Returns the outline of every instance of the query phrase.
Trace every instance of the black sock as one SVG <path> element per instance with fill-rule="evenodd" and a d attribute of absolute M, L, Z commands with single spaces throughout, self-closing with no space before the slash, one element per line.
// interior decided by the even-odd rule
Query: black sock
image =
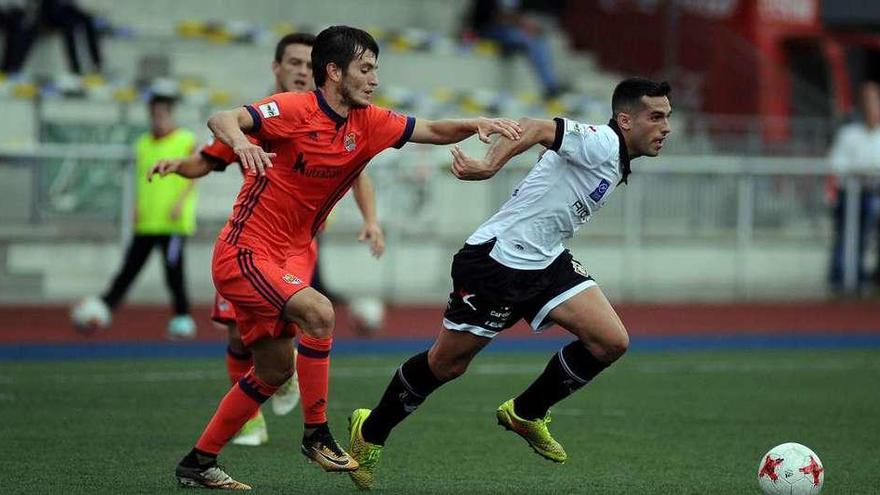
<path fill-rule="evenodd" d="M 545 417 L 550 407 L 568 396 L 585 385 L 608 366 L 595 358 L 580 341 L 574 341 L 565 346 L 553 356 L 540 376 L 522 393 L 514 399 L 514 408 L 516 415 L 523 419 L 532 420 Z"/>
<path fill-rule="evenodd" d="M 181 465 L 188 467 L 206 468 L 216 464 L 217 455 L 202 451 L 194 447 L 180 462 Z"/>
<path fill-rule="evenodd" d="M 383 446 L 392 429 L 414 411 L 425 399 L 428 395 L 444 384 L 434 376 L 430 369 L 426 351 L 412 357 L 397 369 L 386 389 L 379 403 L 362 425 L 362 435 L 367 442 Z"/>
<path fill-rule="evenodd" d="M 315 424 L 305 423 L 304 426 L 304 433 L 303 438 L 306 439 L 316 434 L 323 435 L 330 435 L 329 424 L 326 422 L 322 423 Z"/>

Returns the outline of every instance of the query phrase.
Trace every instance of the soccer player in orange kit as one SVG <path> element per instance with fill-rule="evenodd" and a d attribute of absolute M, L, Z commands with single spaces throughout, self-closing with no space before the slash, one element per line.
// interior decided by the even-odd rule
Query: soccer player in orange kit
<path fill-rule="evenodd" d="M 309 33 L 290 33 L 281 38 L 276 45 L 272 69 L 275 79 L 275 92 L 302 92 L 315 90 L 311 62 L 311 51 L 316 36 Z M 239 161 L 232 149 L 221 141 L 215 140 L 202 148 L 198 153 L 186 158 L 161 160 L 151 169 L 148 179 L 157 174 L 163 177 L 171 172 L 192 178 L 204 176 L 213 171 L 222 172 L 229 165 Z M 242 341 L 236 325 L 234 306 L 216 293 L 211 319 L 226 329 L 228 337 L 226 360 L 227 372 L 233 385 L 238 382 L 253 365 L 251 353 Z M 365 221 L 358 239 L 368 242 L 374 256 L 380 256 L 384 250 L 384 236 L 376 215 L 374 188 L 367 174 L 360 174 L 353 184 L 354 197 Z M 268 443 L 268 433 L 265 420 L 258 410 L 231 442 L 239 445 L 256 446 Z M 295 407 L 299 399 L 299 388 L 295 373 L 272 397 L 272 409 L 278 415 L 285 415 Z M 317 262 L 318 249 L 317 241 L 313 241 L 302 264 L 314 268 Z M 307 271 L 302 274 L 306 283 L 311 281 L 311 272 Z"/>
<path fill-rule="evenodd" d="M 312 240 L 329 213 L 374 156 L 387 148 L 403 146 L 407 142 L 451 145 L 477 133 L 486 143 L 494 133 L 518 140 L 520 124 L 506 119 L 418 120 L 369 103 L 378 84 L 378 45 L 367 32 L 346 26 L 333 26 L 319 33 L 311 53 L 317 90 L 309 93 L 281 93 L 247 106 L 217 113 L 207 122 L 216 138 L 231 146 L 245 168 L 254 172 L 246 177 L 230 218 L 216 242 L 212 266 L 215 286 L 223 297 L 233 303 L 242 340 L 253 354 L 254 366 L 225 396 L 192 450 L 178 464 L 175 475 L 182 485 L 230 489 L 251 488 L 231 478 L 217 465 L 216 458 L 224 445 L 293 372 L 290 341 L 296 327 L 300 330 L 296 368 L 299 377 L 305 423 L 301 452 L 327 471 L 353 471 L 359 465 L 339 447 L 331 433 L 326 418 L 329 360 L 335 318 L 330 300 L 304 282 L 309 267 L 302 262 Z M 261 145 L 254 144 L 244 132 L 258 139 Z"/>

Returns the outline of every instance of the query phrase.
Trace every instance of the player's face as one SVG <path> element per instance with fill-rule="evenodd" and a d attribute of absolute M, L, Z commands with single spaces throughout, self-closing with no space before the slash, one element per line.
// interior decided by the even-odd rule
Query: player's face
<path fill-rule="evenodd" d="M 157 103 L 150 106 L 149 111 L 150 122 L 152 131 L 156 134 L 165 134 L 175 127 L 171 108 L 169 105 L 162 103 Z"/>
<path fill-rule="evenodd" d="M 303 92 L 313 90 L 315 86 L 312 72 L 311 55 L 312 47 L 303 44 L 295 43 L 286 46 L 284 52 L 281 62 L 273 61 L 272 68 L 276 81 L 279 90 L 290 92 Z"/>
<path fill-rule="evenodd" d="M 377 73 L 378 69 L 378 65 L 376 56 L 372 51 L 366 50 L 361 57 L 355 59 L 350 63 L 342 77 L 340 88 L 341 95 L 345 103 L 353 108 L 360 108 L 368 106 L 371 103 L 374 92 L 378 86 L 379 82 Z"/>
<path fill-rule="evenodd" d="M 639 156 L 657 156 L 663 147 L 666 137 L 672 131 L 668 121 L 671 114 L 671 106 L 667 97 L 654 97 L 642 96 L 643 107 L 637 114 L 632 117 L 631 123 L 632 129 L 631 133 L 634 149 Z"/>

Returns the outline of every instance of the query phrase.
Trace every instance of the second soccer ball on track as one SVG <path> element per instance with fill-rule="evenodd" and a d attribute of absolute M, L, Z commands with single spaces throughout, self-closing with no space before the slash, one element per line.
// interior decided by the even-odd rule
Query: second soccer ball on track
<path fill-rule="evenodd" d="M 111 320 L 111 312 L 107 305 L 98 297 L 90 296 L 80 301 L 71 309 L 70 316 L 73 324 L 78 331 L 84 333 L 90 333 L 99 330 L 103 330 L 109 327 Z"/>
<path fill-rule="evenodd" d="M 353 298 L 348 305 L 348 309 L 354 326 L 357 333 L 361 335 L 373 335 L 379 332 L 384 324 L 385 314 L 385 308 L 382 300 L 375 297 L 361 297 L 357 298 Z"/>

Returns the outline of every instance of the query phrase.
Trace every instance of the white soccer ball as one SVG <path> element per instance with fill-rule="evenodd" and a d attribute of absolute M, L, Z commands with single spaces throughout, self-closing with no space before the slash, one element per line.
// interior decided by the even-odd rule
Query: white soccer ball
<path fill-rule="evenodd" d="M 385 306 L 381 299 L 373 297 L 361 297 L 352 299 L 348 305 L 349 312 L 357 328 L 358 333 L 365 334 L 373 334 L 379 331 L 384 324 L 385 314 Z"/>
<path fill-rule="evenodd" d="M 796 443 L 784 443 L 773 448 L 761 458 L 758 468 L 758 480 L 760 487 L 765 495 L 816 495 L 821 492 L 824 481 L 824 467 L 818 456 L 810 449 L 803 445 Z"/>
<path fill-rule="evenodd" d="M 99 298 L 91 296 L 85 298 L 77 303 L 71 310 L 70 315 L 72 321 L 76 329 L 82 332 L 91 332 L 105 329 L 110 326 L 111 318 L 111 313 L 109 307 Z"/>

